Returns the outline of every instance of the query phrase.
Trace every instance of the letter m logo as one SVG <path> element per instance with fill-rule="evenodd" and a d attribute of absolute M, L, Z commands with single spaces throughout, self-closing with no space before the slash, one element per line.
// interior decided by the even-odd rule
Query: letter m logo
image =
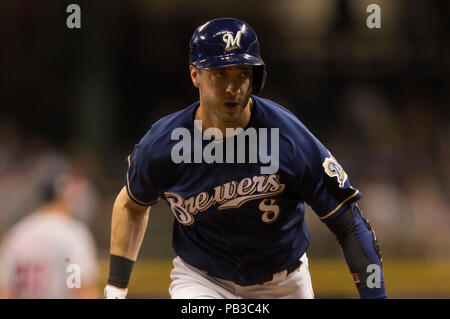
<path fill-rule="evenodd" d="M 235 37 L 230 33 L 227 33 L 223 35 L 223 40 L 226 44 L 225 51 L 227 51 L 227 52 L 237 48 L 241 48 L 240 42 L 242 33 L 242 31 L 238 31 Z"/>

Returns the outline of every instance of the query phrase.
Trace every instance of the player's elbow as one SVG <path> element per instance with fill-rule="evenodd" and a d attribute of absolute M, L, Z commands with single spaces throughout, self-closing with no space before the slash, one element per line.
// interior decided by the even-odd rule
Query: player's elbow
<path fill-rule="evenodd" d="M 334 219 L 326 223 L 326 225 L 333 233 L 341 244 L 345 241 L 347 237 L 355 233 L 356 229 L 353 217 L 351 206 L 347 208 L 347 209 Z"/>
<path fill-rule="evenodd" d="M 115 201 L 114 206 L 114 210 L 121 211 L 126 210 L 131 213 L 134 214 L 140 215 L 144 213 L 148 210 L 149 207 L 143 206 L 136 203 L 131 199 L 127 192 L 126 187 L 123 187 L 121 191 L 119 193 Z"/>

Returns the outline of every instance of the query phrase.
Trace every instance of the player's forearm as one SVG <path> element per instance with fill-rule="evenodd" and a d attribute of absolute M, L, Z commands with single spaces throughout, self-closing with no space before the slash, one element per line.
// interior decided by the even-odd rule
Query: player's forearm
<path fill-rule="evenodd" d="M 361 298 L 386 298 L 386 295 L 382 271 L 381 254 L 374 234 L 368 222 L 363 217 L 356 205 L 354 204 L 334 220 L 327 224 L 336 236 L 343 250 L 346 261 L 353 276 Z"/>
<path fill-rule="evenodd" d="M 130 278 L 134 263 L 136 260 L 140 249 L 148 222 L 149 208 L 138 205 L 131 200 L 128 195 L 124 187 L 117 197 L 113 208 L 111 232 L 110 261 L 110 270 L 108 280 L 108 284 L 105 289 L 105 298 L 125 298 L 127 292 L 127 288 Z"/>
<path fill-rule="evenodd" d="M 111 229 L 111 240 L 110 253 L 113 255 L 120 256 L 131 260 L 136 261 L 145 233 L 148 221 L 149 213 L 149 208 L 142 207 L 141 208 L 129 203 L 129 199 L 125 189 L 122 189 L 114 204 Z"/>

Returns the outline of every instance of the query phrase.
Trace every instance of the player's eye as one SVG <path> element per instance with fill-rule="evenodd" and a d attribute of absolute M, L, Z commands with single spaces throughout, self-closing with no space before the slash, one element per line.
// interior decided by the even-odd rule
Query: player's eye
<path fill-rule="evenodd" d="M 217 78 L 224 78 L 225 76 L 225 72 L 223 71 L 217 71 L 215 74 Z"/>
<path fill-rule="evenodd" d="M 246 78 L 250 77 L 250 71 L 243 71 L 241 72 L 241 76 L 242 78 Z"/>

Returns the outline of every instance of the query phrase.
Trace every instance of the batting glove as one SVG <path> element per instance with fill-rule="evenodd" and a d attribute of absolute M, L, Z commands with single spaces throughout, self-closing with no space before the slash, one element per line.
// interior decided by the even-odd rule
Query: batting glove
<path fill-rule="evenodd" d="M 104 299 L 125 299 L 127 294 L 128 289 L 124 289 L 120 288 L 110 285 L 106 285 L 105 289 L 104 290 Z"/>

